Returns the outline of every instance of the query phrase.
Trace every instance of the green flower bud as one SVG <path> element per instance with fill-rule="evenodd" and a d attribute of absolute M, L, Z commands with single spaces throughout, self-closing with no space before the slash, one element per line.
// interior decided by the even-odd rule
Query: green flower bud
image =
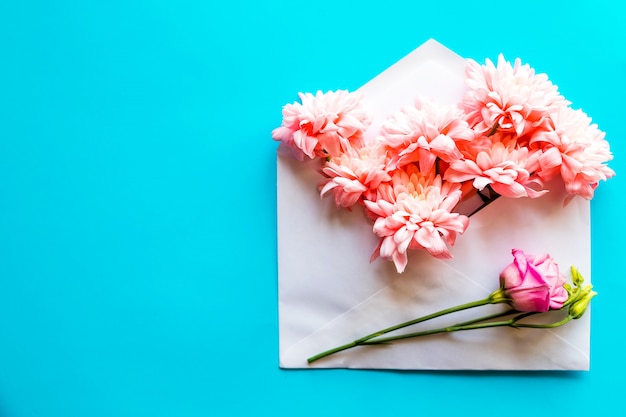
<path fill-rule="evenodd" d="M 568 300 L 572 298 L 573 295 L 575 295 L 577 288 L 571 286 L 570 284 L 566 283 L 563 286 L 567 292 L 568 294 Z"/>
<path fill-rule="evenodd" d="M 598 294 L 594 291 L 592 291 L 592 285 L 588 285 L 581 289 L 580 294 L 576 298 L 571 304 L 568 311 L 569 315 L 572 319 L 578 319 L 583 316 L 592 298 Z"/>
<path fill-rule="evenodd" d="M 576 287 L 580 287 L 584 281 L 584 277 L 583 277 L 575 266 L 571 266 L 570 271 L 571 271 L 572 279 L 573 282 Z"/>

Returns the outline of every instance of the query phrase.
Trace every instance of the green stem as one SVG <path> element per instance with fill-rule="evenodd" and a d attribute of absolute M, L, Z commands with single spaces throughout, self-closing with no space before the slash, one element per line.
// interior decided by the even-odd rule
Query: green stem
<path fill-rule="evenodd" d="M 442 333 L 446 333 L 458 331 L 479 329 L 495 327 L 511 326 L 514 322 L 514 319 L 510 319 L 505 321 L 490 322 L 484 323 L 478 323 L 466 325 L 456 325 L 407 334 L 395 336 L 380 338 L 363 342 L 361 345 L 372 345 L 385 344 L 394 341 Z"/>
<path fill-rule="evenodd" d="M 397 330 L 445 315 L 464 310 L 489 304 L 501 303 L 510 301 L 506 296 L 502 289 L 498 289 L 488 297 L 484 299 L 449 308 L 411 320 L 389 327 L 343 345 L 322 352 L 307 359 L 309 364 L 320 359 L 341 351 L 349 349 L 364 344 L 371 339 L 376 338 L 393 331 Z"/>
<path fill-rule="evenodd" d="M 477 191 L 478 195 L 482 201 L 482 204 L 473 211 L 466 216 L 470 217 L 473 216 L 481 210 L 489 205 L 501 196 L 501 195 L 496 192 L 488 185 L 481 191 Z"/>
<path fill-rule="evenodd" d="M 555 328 L 563 325 L 570 321 L 572 317 L 568 316 L 561 320 L 553 323 L 543 324 L 519 323 L 520 320 L 539 313 L 533 312 L 528 312 L 516 316 L 508 320 L 491 322 L 483 322 L 489 319 L 489 316 L 451 326 L 411 333 L 402 335 L 379 338 L 361 343 L 361 345 L 373 345 L 384 344 L 399 340 L 443 333 L 448 333 L 456 331 L 472 330 L 496 327 L 529 328 L 533 328 L 537 329 L 544 328 Z M 512 314 L 510 311 L 509 314 L 498 314 L 502 316 Z M 492 315 L 492 318 L 496 318 L 499 315 Z"/>
<path fill-rule="evenodd" d="M 495 319 L 496 318 L 504 317 L 509 316 L 513 314 L 519 313 L 519 311 L 514 309 L 509 309 L 509 310 L 502 312 L 489 315 L 478 318 L 460 323 L 455 324 L 455 326 L 460 326 L 473 324 Z"/>
<path fill-rule="evenodd" d="M 565 324 L 571 320 L 573 319 L 573 317 L 569 315 L 563 319 L 557 322 L 546 324 L 529 324 L 519 323 L 515 326 L 518 328 L 538 328 L 536 329 L 544 328 L 546 329 L 559 327 Z"/>
<path fill-rule="evenodd" d="M 489 137 L 495 134 L 497 131 L 499 127 L 499 123 L 496 122 L 492 127 L 490 131 L 488 132 L 487 136 Z"/>

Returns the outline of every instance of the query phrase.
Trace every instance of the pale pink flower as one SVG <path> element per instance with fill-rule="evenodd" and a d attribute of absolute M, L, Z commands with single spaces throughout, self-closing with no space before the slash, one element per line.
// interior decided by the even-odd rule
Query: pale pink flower
<path fill-rule="evenodd" d="M 297 159 L 303 160 L 305 156 L 312 159 L 316 157 L 324 158 L 329 155 L 333 156 L 338 155 L 353 145 L 362 146 L 363 133 L 369 125 L 370 118 L 363 107 L 359 95 L 343 90 L 324 92 L 318 91 L 314 96 L 310 93 L 299 93 L 300 103 L 294 102 L 283 107 L 283 124 L 272 132 L 273 139 L 281 142 L 281 146 L 286 146 Z"/>
<path fill-rule="evenodd" d="M 608 142 L 604 139 L 605 133 L 599 130 L 596 124 L 592 124 L 590 119 L 582 110 L 575 110 L 569 107 L 563 107 L 551 117 L 554 124 L 552 131 L 536 135 L 530 145 L 544 150 L 539 160 L 541 168 L 539 174 L 542 178 L 549 179 L 560 173 L 568 193 L 572 196 L 577 195 L 589 200 L 593 197 L 594 191 L 600 180 L 606 180 L 614 176 L 615 172 L 605 164 L 613 158 Z"/>
<path fill-rule="evenodd" d="M 463 106 L 467 114 L 467 121 L 479 132 L 485 134 L 491 134 L 495 132 L 513 132 L 518 136 L 522 136 L 538 128 L 543 128 L 549 115 L 565 102 L 564 98 L 557 92 L 557 87 L 550 82 L 545 74 L 538 74 L 527 64 L 522 65 L 518 57 L 512 66 L 500 53 L 496 67 L 488 58 L 485 65 L 481 65 L 470 59 L 466 67 L 466 83 L 469 89 L 465 94 L 462 101 Z"/>
<path fill-rule="evenodd" d="M 497 193 L 503 196 L 516 198 L 523 197 L 539 197 L 548 191 L 534 188 L 542 188 L 542 183 L 534 173 L 539 166 L 539 152 L 532 152 L 527 148 L 516 148 L 498 141 L 492 144 L 490 148 L 478 150 L 474 158 L 468 158 L 453 161 L 445 172 L 444 178 L 448 181 L 455 182 L 473 181 L 473 187 L 481 191 L 488 185 Z"/>
<path fill-rule="evenodd" d="M 358 148 L 350 148 L 339 156 L 331 157 L 323 166 L 322 173 L 329 178 L 321 185 L 321 197 L 331 191 L 334 195 L 336 206 L 349 208 L 358 202 L 362 197 L 369 198 L 373 195 L 381 183 L 390 181 L 389 168 L 389 160 L 385 148 L 380 144 L 373 144 Z"/>
<path fill-rule="evenodd" d="M 449 162 L 462 156 L 457 147 L 457 141 L 471 141 L 474 137 L 474 133 L 467 123 L 462 111 L 456 105 L 442 105 L 431 101 L 417 100 L 415 106 L 406 107 L 386 120 L 381 128 L 381 136 L 377 139 L 396 152 L 396 164 L 400 166 L 419 161 L 420 167 L 423 172 L 427 172 L 431 170 L 437 158 Z"/>
<path fill-rule="evenodd" d="M 515 309 L 525 312 L 545 312 L 551 309 L 560 309 L 568 298 L 568 293 L 564 286 L 566 279 L 559 271 L 558 265 L 548 254 L 542 255 L 526 255 L 522 250 L 514 249 L 512 253 L 515 260 L 500 273 L 501 287 L 511 300 L 511 304 Z"/>
<path fill-rule="evenodd" d="M 379 246 L 372 256 L 372 260 L 379 255 L 384 259 L 393 261 L 398 272 L 403 272 L 408 262 L 407 249 L 424 249 L 437 258 L 451 258 L 448 246 L 454 245 L 457 235 L 465 231 L 469 222 L 468 218 L 452 211 L 461 197 L 460 185 L 443 182 L 439 175 L 423 175 L 415 165 L 408 165 L 392 173 L 392 183 L 381 185 L 379 195 L 388 198 L 380 198 L 375 201 L 364 200 L 367 209 L 377 216 L 373 230 L 381 239 Z"/>

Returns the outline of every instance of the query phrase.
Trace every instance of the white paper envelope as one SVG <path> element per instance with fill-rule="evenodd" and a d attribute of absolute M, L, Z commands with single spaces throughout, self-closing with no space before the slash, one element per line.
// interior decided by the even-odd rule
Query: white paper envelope
<path fill-rule="evenodd" d="M 399 275 L 391 262 L 379 259 L 370 264 L 369 259 L 379 241 L 360 209 L 349 211 L 335 208 L 333 198 L 320 199 L 317 186 L 321 178 L 318 173 L 298 161 L 279 156 L 277 162 L 280 366 L 284 368 L 332 368 L 547 370 L 588 370 L 589 363 L 590 310 L 580 319 L 552 330 L 496 328 L 442 334 L 380 346 L 364 346 L 346 350 L 308 365 L 307 358 L 325 350 L 347 343 L 383 328 L 452 306 L 484 298 L 499 287 L 499 272 L 513 260 L 511 250 L 516 247 L 530 254 L 550 253 L 568 278 L 570 265 L 575 265 L 590 283 L 590 206 L 588 201 L 576 197 L 567 207 L 563 207 L 564 193 L 558 188 L 538 199 L 499 199 L 470 218 L 469 227 L 452 248 L 453 260 L 437 260 L 424 251 L 410 251 L 408 267 Z M 431 39 L 359 89 L 365 105 L 375 115 L 375 122 L 366 134 L 367 139 L 375 137 L 384 118 L 422 95 L 444 103 L 458 103 L 464 91 L 464 59 Z M 503 304 L 472 309 L 406 329 L 410 331 L 451 324 L 505 309 Z"/>

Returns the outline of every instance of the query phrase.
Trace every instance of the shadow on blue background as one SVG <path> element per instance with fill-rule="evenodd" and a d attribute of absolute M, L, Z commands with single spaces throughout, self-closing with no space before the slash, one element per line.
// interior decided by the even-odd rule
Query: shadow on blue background
<path fill-rule="evenodd" d="M 626 94 L 625 14 L 612 2 L 525 2 L 523 6 L 447 2 L 443 4 L 372 2 L 354 4 L 323 0 L 314 3 L 268 2 L 137 1 L 87 5 L 82 2 L 7 2 L 0 4 L 0 366 L 0 416 L 121 416 L 336 415 L 421 413 L 451 415 L 501 410 L 509 415 L 527 415 L 525 406 L 545 410 L 575 407 L 579 414 L 593 411 L 600 404 L 621 408 L 622 345 L 615 319 L 620 316 L 625 284 L 618 272 L 624 224 L 618 220 L 624 149 L 623 98 Z M 503 52 L 507 58 L 519 57 L 550 77 L 575 107 L 583 108 L 606 133 L 616 159 L 611 165 L 619 175 L 600 187 L 592 204 L 594 286 L 600 294 L 594 302 L 591 371 L 543 373 L 327 371 L 283 371 L 278 368 L 275 202 L 275 148 L 269 132 L 280 123 L 282 105 L 295 99 L 297 92 L 358 87 L 431 37 L 460 54 L 480 61 Z"/>

